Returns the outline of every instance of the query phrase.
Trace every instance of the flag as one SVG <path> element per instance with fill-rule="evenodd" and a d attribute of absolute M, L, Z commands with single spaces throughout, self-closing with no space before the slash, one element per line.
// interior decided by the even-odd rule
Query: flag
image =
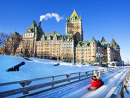
<path fill-rule="evenodd" d="M 102 48 L 98 46 L 99 50 L 100 49 Z"/>

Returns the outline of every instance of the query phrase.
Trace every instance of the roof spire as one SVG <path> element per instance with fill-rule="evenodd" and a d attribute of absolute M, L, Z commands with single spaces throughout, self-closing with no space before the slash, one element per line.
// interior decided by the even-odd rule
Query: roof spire
<path fill-rule="evenodd" d="M 96 41 L 94 37 L 94 35 L 91 40 L 91 42 Z"/>
<path fill-rule="evenodd" d="M 105 38 L 103 36 L 101 42 L 106 42 Z"/>
<path fill-rule="evenodd" d="M 77 12 L 76 14 L 75 8 L 71 16 L 69 17 L 72 18 L 74 17 L 72 16 L 78 17 Z"/>

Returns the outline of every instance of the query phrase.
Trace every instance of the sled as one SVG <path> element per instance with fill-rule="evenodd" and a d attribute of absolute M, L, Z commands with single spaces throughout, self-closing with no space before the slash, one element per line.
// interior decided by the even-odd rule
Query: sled
<path fill-rule="evenodd" d="M 88 89 L 88 90 L 93 91 L 97 90 L 99 88 L 97 88 L 90 86 Z"/>
<path fill-rule="evenodd" d="M 103 83 L 102 79 L 100 79 L 101 83 L 100 87 L 97 88 L 95 87 L 90 86 L 88 89 L 88 90 L 93 91 L 97 90 L 99 88 L 103 85 L 104 85 L 104 81 Z"/>

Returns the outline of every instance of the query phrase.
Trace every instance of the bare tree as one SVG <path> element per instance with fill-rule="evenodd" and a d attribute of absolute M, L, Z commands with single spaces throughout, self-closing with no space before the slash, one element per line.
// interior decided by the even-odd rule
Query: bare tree
<path fill-rule="evenodd" d="M 0 46 L 3 46 L 5 41 L 5 40 L 9 38 L 9 35 L 2 32 L 0 34 Z"/>
<path fill-rule="evenodd" d="M 21 39 L 19 33 L 16 32 L 12 34 L 5 42 L 4 47 L 6 51 L 4 52 L 6 53 L 10 53 L 11 55 L 15 55 L 16 50 L 19 45 L 19 43 Z"/>

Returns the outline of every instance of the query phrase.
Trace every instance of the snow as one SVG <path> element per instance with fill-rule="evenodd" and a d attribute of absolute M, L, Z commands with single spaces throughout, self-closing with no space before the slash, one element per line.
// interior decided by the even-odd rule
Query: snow
<path fill-rule="evenodd" d="M 16 81 L 28 79 L 40 78 L 43 77 L 59 75 L 64 74 L 68 74 L 78 72 L 84 72 L 92 70 L 96 70 L 103 69 L 102 67 L 98 67 L 87 65 L 89 64 L 83 65 L 79 64 L 75 65 L 72 64 L 74 63 L 66 63 L 62 61 L 51 60 L 34 58 L 28 58 L 32 60 L 33 61 L 28 61 L 23 58 L 24 57 L 19 57 L 4 55 L 0 55 L 0 83 L 2 83 Z M 84 82 L 74 83 L 73 85 L 64 87 L 64 90 L 60 96 L 62 95 L 63 98 L 70 98 L 77 96 L 77 98 L 80 97 L 84 97 L 88 96 L 92 97 L 93 96 L 100 95 L 103 90 L 108 88 L 110 86 L 112 91 L 113 87 L 113 82 L 117 83 L 126 71 L 126 69 L 124 68 L 112 72 L 106 73 L 102 75 L 101 76 L 101 77 L 105 83 L 105 85 L 98 89 L 97 92 L 91 92 L 86 89 L 90 86 L 90 81 L 89 79 L 82 81 Z M 21 66 L 19 70 L 20 71 L 13 71 L 7 72 L 7 69 L 13 66 L 22 62 L 23 60 L 25 63 L 25 65 Z M 6 90 L 9 90 L 9 88 L 13 88 L 13 84 L 12 86 L 5 87 L 1 87 L 0 92 L 2 92 Z M 59 90 L 58 89 L 54 89 L 53 92 L 50 91 L 50 97 L 53 93 L 58 94 L 55 92 L 59 92 Z M 129 98 L 130 97 L 129 95 L 125 93 L 125 98 Z M 130 81 L 129 83 L 128 89 L 130 93 Z M 54 66 L 54 64 L 58 64 L 57 63 L 61 64 L 58 66 Z M 41 96 L 46 95 L 47 93 L 46 91 L 44 95 L 43 93 Z M 16 85 L 15 87 L 20 87 L 20 85 Z M 73 91 L 71 92 L 71 94 L 69 90 Z M 36 96 L 35 96 L 33 97 L 38 97 Z"/>
<path fill-rule="evenodd" d="M 123 69 L 121 72 L 113 76 L 113 78 L 109 78 L 109 80 L 107 80 L 103 86 L 96 90 L 97 91 L 90 94 L 84 95 L 86 96 L 81 98 L 85 98 L 87 96 L 89 98 L 94 98 L 98 97 L 105 98 L 103 97 L 109 98 L 110 98 L 110 97 L 120 82 L 121 79 L 122 81 L 122 77 L 123 77 L 127 74 L 122 74 L 129 70 L 126 69 Z"/>
<path fill-rule="evenodd" d="M 91 70 L 94 70 L 103 69 L 102 67 L 98 67 L 87 65 L 82 65 L 80 64 L 74 65 L 71 63 L 66 63 L 62 61 L 51 60 L 43 59 L 33 58 L 29 58 L 33 61 L 28 61 L 23 58 L 24 57 L 19 57 L 4 55 L 0 55 L 0 83 L 16 81 L 20 80 L 31 79 L 45 77 L 49 76 L 53 76 L 63 74 L 68 74 L 76 72 L 83 72 Z M 23 60 L 25 63 L 25 65 L 21 66 L 19 70 L 20 71 L 13 71 L 7 72 L 7 69 L 22 62 Z M 60 63 L 60 65 L 59 66 L 55 66 L 53 65 L 58 63 Z"/>

